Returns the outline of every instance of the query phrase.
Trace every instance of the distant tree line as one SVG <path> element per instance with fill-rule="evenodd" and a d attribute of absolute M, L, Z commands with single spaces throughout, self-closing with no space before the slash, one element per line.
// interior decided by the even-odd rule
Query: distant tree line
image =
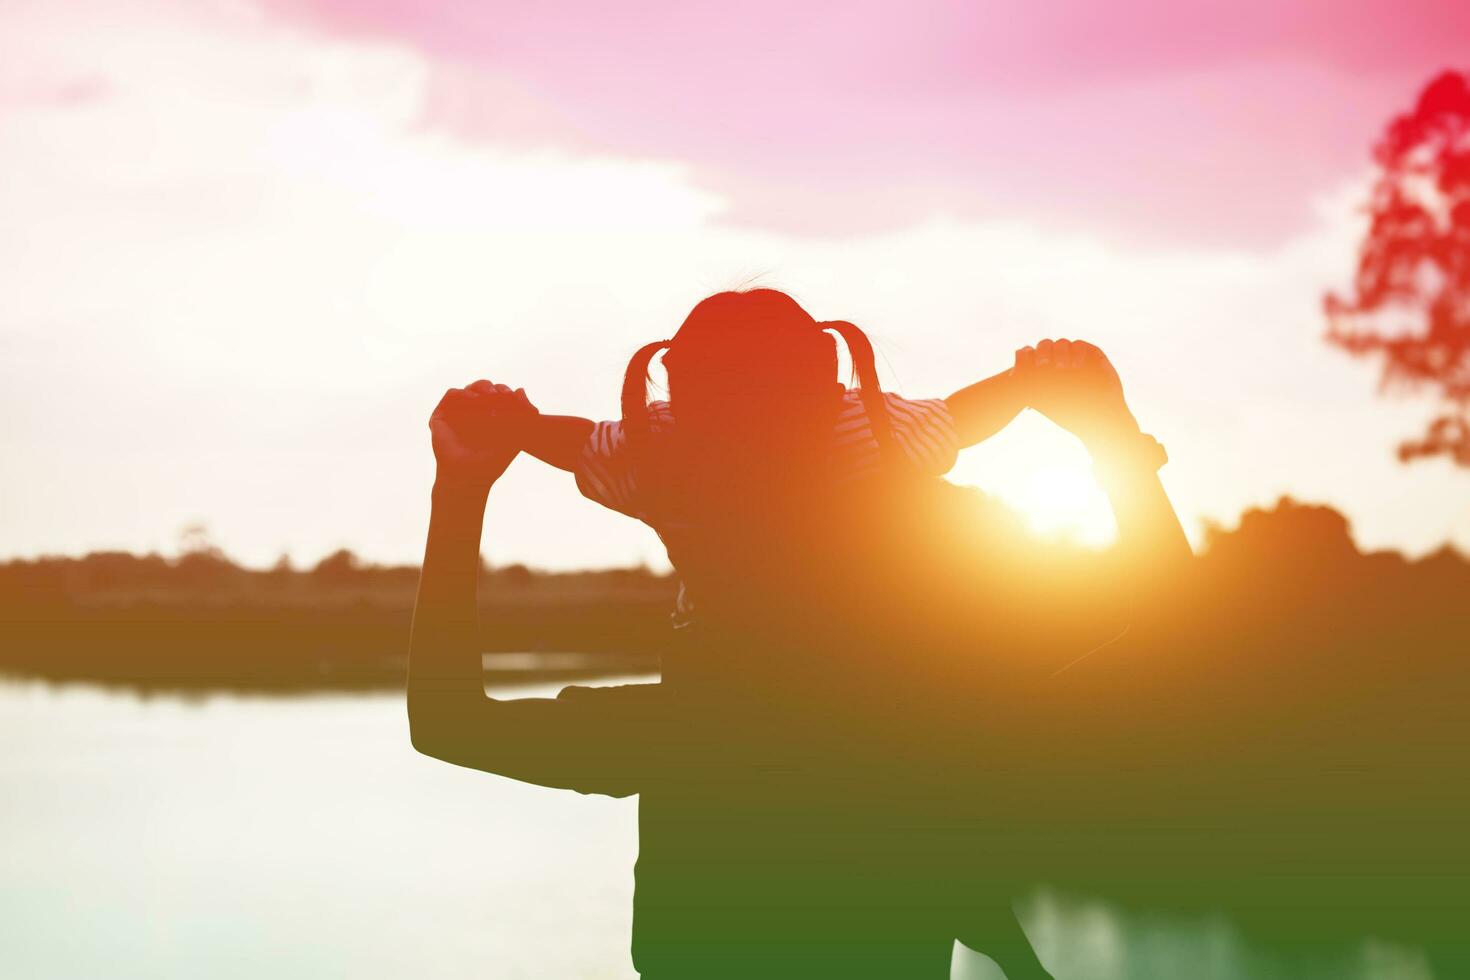
<path fill-rule="evenodd" d="M 418 577 L 417 566 L 370 564 L 344 548 L 299 571 L 284 559 L 268 569 L 247 569 L 211 546 L 191 548 L 175 557 L 111 552 L 0 563 L 0 673 L 62 681 L 98 681 L 149 690 L 258 690 L 391 689 L 402 683 L 409 626 Z M 575 652 L 600 655 L 586 670 L 595 674 L 655 669 L 675 588 L 672 578 L 641 567 L 559 573 L 483 563 L 482 613 L 486 652 Z M 534 666 L 498 674 L 505 680 L 534 679 L 543 673 Z"/>
<path fill-rule="evenodd" d="M 418 572 L 417 566 L 369 564 L 344 548 L 301 570 L 284 558 L 268 569 L 245 568 L 203 540 L 175 557 L 112 552 L 0 562 L 0 673 L 58 680 L 87 680 L 158 689 L 387 689 L 400 685 Z M 1282 498 L 1273 508 L 1247 510 L 1236 528 L 1208 527 L 1197 574 L 1200 622 L 1213 622 L 1229 608 L 1229 629 L 1240 638 L 1241 658 L 1257 657 L 1247 637 L 1270 622 L 1293 621 L 1304 630 L 1316 617 L 1337 616 L 1330 632 L 1359 649 L 1366 640 L 1351 624 L 1372 609 L 1379 642 L 1395 646 L 1411 635 L 1470 651 L 1470 561 L 1449 546 L 1416 561 L 1395 552 L 1364 554 L 1355 546 L 1347 519 L 1335 510 Z M 593 673 L 653 669 L 669 637 L 668 617 L 676 587 L 675 578 L 640 567 L 559 573 L 483 563 L 481 593 L 486 652 L 571 652 L 607 655 Z M 1280 639 L 1255 644 L 1261 650 L 1276 650 Z M 1338 608 L 1350 596 L 1355 609 Z"/>

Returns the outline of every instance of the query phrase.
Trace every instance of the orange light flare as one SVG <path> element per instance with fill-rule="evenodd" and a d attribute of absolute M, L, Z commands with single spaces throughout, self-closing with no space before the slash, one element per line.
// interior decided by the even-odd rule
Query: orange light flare
<path fill-rule="evenodd" d="M 1064 540 L 1095 549 L 1107 548 L 1116 538 L 1116 527 L 1107 497 L 1094 477 L 1090 457 L 1079 441 L 1034 413 L 1026 412 L 995 438 L 964 453 L 949 477 L 952 482 L 979 487 L 1020 513 L 1031 531 L 1039 537 Z"/>

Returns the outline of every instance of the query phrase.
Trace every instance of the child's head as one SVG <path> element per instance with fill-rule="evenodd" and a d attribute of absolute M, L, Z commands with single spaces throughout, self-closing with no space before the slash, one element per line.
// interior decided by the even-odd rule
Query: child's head
<path fill-rule="evenodd" d="M 622 410 L 624 424 L 635 437 L 645 427 L 648 370 L 654 357 L 663 350 L 671 406 L 680 426 L 711 435 L 721 432 L 753 434 L 778 423 L 786 431 L 796 431 L 804 419 L 817 428 L 829 423 L 844 389 L 838 378 L 837 333 L 845 340 L 876 435 L 886 441 L 888 428 L 871 345 L 861 330 L 846 321 L 817 322 L 789 295 L 771 288 L 716 293 L 697 304 L 671 340 L 646 345 L 635 354 L 623 379 Z"/>

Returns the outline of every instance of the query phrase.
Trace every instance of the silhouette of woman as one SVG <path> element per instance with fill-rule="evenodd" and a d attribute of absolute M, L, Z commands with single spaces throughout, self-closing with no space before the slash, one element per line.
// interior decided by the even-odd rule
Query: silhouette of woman
<path fill-rule="evenodd" d="M 723 300 L 729 329 L 676 335 L 668 359 L 675 437 L 660 441 L 634 435 L 635 464 L 658 499 L 665 537 L 699 613 L 665 663 L 662 684 L 566 689 L 557 699 L 490 699 L 484 694 L 476 632 L 476 583 L 484 509 L 489 491 L 523 444 L 530 410 L 504 387 L 482 382 L 448 392 L 429 420 L 438 469 L 410 652 L 408 707 L 414 747 L 440 759 L 542 785 L 641 798 L 633 951 L 635 965 L 646 978 L 752 976 L 937 977 L 947 975 L 955 937 L 993 953 L 1010 977 L 1047 976 L 1015 928 L 1003 895 L 969 875 L 970 823 L 945 816 L 955 805 L 954 754 L 937 749 L 974 733 L 960 698 L 945 696 L 942 673 L 915 668 L 904 639 L 913 588 L 892 588 L 882 553 L 904 545 L 866 532 L 872 515 L 913 502 L 915 484 L 930 479 L 904 463 L 870 374 L 863 397 L 875 442 L 887 462 L 859 485 L 841 481 L 829 448 L 843 396 L 824 346 L 814 340 L 822 328 L 810 318 L 772 321 L 768 297 L 752 301 L 744 322 L 739 298 Z M 1093 454 L 1118 521 L 1121 549 L 1154 574 L 1188 556 L 1188 545 L 1154 471 L 1161 461 L 1157 443 L 1139 433 L 1107 358 L 1089 344 L 1047 341 L 1018 353 L 1015 371 L 1032 405 L 1081 437 Z"/>

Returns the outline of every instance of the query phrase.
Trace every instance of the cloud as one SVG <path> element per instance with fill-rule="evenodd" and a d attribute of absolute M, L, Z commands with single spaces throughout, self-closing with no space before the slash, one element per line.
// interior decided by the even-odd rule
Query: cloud
<path fill-rule="evenodd" d="M 98 75 L 84 75 L 46 80 L 32 80 L 0 85 L 0 105 L 31 108 L 69 109 L 92 105 L 108 97 L 114 91 L 110 81 Z"/>
<path fill-rule="evenodd" d="M 1470 8 L 1435 0 L 1338 4 L 1261 0 L 1219 5 L 1009 0 L 993 4 L 925 3 L 693 5 L 671 1 L 624 4 L 421 4 L 411 0 L 260 0 L 274 18 L 326 37 L 397 45 L 422 53 L 436 75 L 426 119 L 469 141 L 534 141 L 689 163 L 697 183 L 728 199 L 730 222 L 818 236 L 890 228 L 931 213 L 942 190 L 946 209 L 978 214 L 1021 215 L 1140 240 L 1274 243 L 1307 226 L 1309 194 L 1359 168 L 1379 127 L 1433 73 L 1470 47 Z"/>
<path fill-rule="evenodd" d="M 1396 468 L 1389 455 L 1397 433 L 1412 430 L 1421 406 L 1376 399 L 1373 370 L 1322 345 L 1319 294 L 1350 271 L 1363 183 L 1345 184 L 1276 246 L 1248 248 L 1195 239 L 1168 247 L 1123 247 L 1118 237 L 992 207 L 970 182 L 886 179 L 887 164 L 823 179 L 816 165 L 798 182 L 777 163 L 716 172 L 769 212 L 826 207 L 835 223 L 861 198 L 886 215 L 878 230 L 854 219 L 841 237 L 796 237 L 759 220 L 732 223 L 704 168 L 679 155 L 620 154 L 593 140 L 574 150 L 537 132 L 549 93 L 513 71 L 485 84 L 525 138 L 464 140 L 451 123 L 425 124 L 444 65 L 400 44 L 290 29 L 241 7 L 213 7 L 192 21 L 165 7 L 128 19 L 129 31 L 104 43 L 94 9 L 37 7 L 26 24 L 34 77 L 72 77 L 77 64 L 127 85 L 83 112 L 44 108 L 0 115 L 0 268 L 0 441 L 9 467 L 0 534 L 14 552 L 172 546 L 178 526 L 203 518 L 231 553 L 264 564 L 286 549 L 307 560 L 347 544 L 376 559 L 414 560 L 421 545 L 429 465 L 423 418 L 445 386 L 484 376 L 525 385 L 548 411 L 613 414 L 622 366 L 639 343 L 667 335 L 701 296 L 751 279 L 790 289 L 819 316 L 849 318 L 873 332 L 899 390 L 935 396 L 1004 367 L 1012 349 L 1043 336 L 1089 336 L 1117 356 L 1139 417 L 1170 446 L 1169 486 L 1189 525 L 1204 515 L 1226 520 L 1285 491 L 1343 506 L 1366 543 L 1427 550 L 1449 536 L 1470 545 L 1462 484 L 1438 467 Z M 522 461 L 496 493 L 487 543 L 491 558 L 560 566 L 657 559 L 658 543 L 645 529 L 584 504 L 564 476 Z M 1033 423 L 963 461 L 959 477 L 996 487 L 1027 446 L 1040 446 L 1037 465 L 1066 456 L 1067 438 Z M 1072 107 L 1075 125 L 1103 128 L 1116 94 Z M 1151 82 L 1135 90 L 1136 115 L 1163 97 Z M 1071 158 L 1058 152 L 1042 185 L 1056 187 Z"/>

